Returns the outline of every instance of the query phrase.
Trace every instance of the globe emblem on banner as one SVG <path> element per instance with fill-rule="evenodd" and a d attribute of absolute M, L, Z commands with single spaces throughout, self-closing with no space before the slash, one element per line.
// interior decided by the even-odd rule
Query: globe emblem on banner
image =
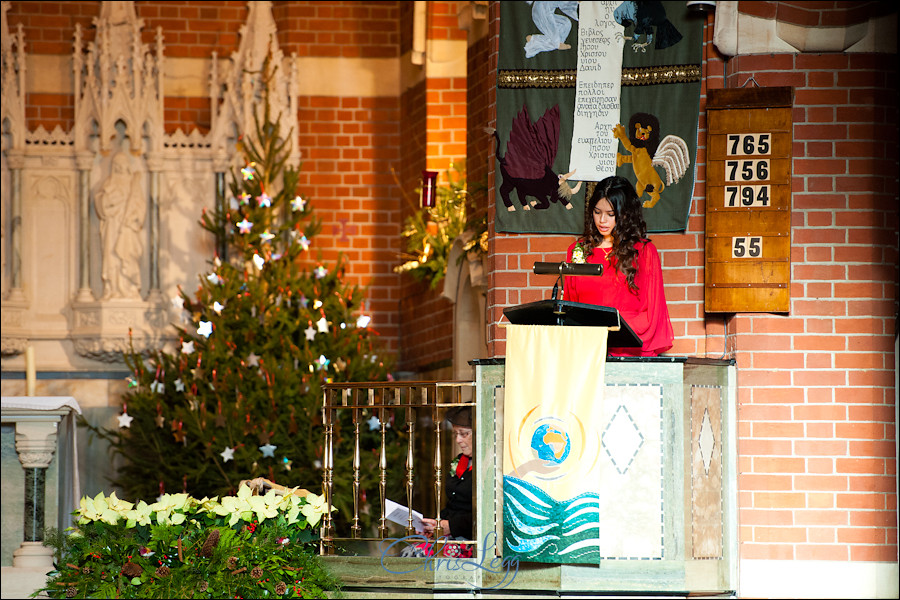
<path fill-rule="evenodd" d="M 565 461 L 571 450 L 571 441 L 568 434 L 563 430 L 548 424 L 543 424 L 536 428 L 532 436 L 530 446 L 539 459 L 556 464 L 559 464 Z"/>

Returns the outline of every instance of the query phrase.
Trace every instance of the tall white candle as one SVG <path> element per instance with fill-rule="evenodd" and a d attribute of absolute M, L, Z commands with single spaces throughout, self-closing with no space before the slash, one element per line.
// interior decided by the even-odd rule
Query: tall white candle
<path fill-rule="evenodd" d="M 28 346 L 25 351 L 26 377 L 26 396 L 35 396 L 36 376 L 34 354 L 34 350 L 32 346 Z"/>

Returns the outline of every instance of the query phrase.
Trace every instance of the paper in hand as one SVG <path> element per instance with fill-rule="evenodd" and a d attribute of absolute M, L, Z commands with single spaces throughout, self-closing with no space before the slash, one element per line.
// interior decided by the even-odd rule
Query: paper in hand
<path fill-rule="evenodd" d="M 390 521 L 401 525 L 405 527 L 409 524 L 410 511 L 412 516 L 412 523 L 417 532 L 421 533 L 424 532 L 424 524 L 422 520 L 423 516 L 422 514 L 414 510 L 411 511 L 408 507 L 401 505 L 389 499 L 385 499 L 385 518 Z"/>

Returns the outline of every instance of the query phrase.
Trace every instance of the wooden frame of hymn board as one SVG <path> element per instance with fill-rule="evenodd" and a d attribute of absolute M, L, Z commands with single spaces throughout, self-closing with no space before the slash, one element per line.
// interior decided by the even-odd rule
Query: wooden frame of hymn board
<path fill-rule="evenodd" d="M 757 312 L 786 313 L 790 312 L 791 239 L 792 113 L 794 94 L 791 87 L 750 88 L 709 90 L 707 108 L 707 167 L 705 265 L 705 311 L 714 313 L 729 312 Z"/>

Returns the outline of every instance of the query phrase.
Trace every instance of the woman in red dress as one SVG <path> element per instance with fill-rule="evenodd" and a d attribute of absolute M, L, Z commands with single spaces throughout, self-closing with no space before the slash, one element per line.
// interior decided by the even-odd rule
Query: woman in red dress
<path fill-rule="evenodd" d="M 671 348 L 674 337 L 664 294 L 661 266 L 658 250 L 646 235 L 646 224 L 643 218 L 641 203 L 632 184 L 622 177 L 611 176 L 598 183 L 587 205 L 583 235 L 568 248 L 567 261 L 575 263 L 603 264 L 603 275 L 590 277 L 566 276 L 563 296 L 569 301 L 613 307 L 619 310 L 622 317 L 641 339 L 644 345 L 640 348 L 609 348 L 608 354 L 612 356 L 655 356 Z"/>

